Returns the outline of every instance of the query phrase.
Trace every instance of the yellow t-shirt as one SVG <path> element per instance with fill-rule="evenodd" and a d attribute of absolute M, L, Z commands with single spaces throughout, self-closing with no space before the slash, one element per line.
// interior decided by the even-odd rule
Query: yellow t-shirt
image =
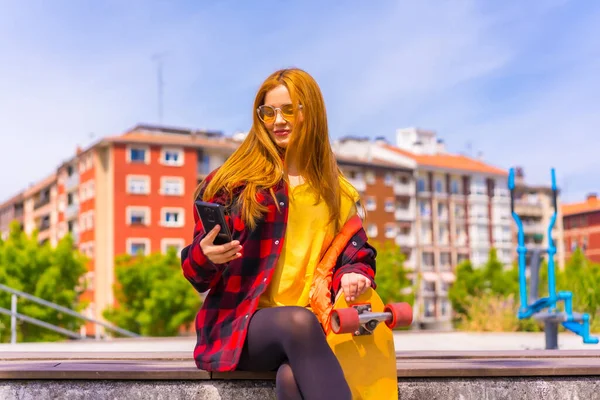
<path fill-rule="evenodd" d="M 289 201 L 288 222 L 285 235 L 284 245 L 271 281 L 265 292 L 261 295 L 258 308 L 294 305 L 306 307 L 309 303 L 309 292 L 315 268 L 334 238 L 334 224 L 328 224 L 329 216 L 327 205 L 322 200 L 315 204 L 316 197 L 310 185 L 305 183 L 289 189 Z M 355 205 L 359 198 L 359 194 L 351 184 L 341 177 L 340 182 L 353 196 L 353 200 L 342 194 L 340 214 L 342 224 L 348 221 L 357 211 Z"/>

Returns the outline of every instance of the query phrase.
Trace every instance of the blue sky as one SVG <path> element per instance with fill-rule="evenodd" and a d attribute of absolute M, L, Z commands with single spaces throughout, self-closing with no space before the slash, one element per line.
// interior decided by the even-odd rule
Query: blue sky
<path fill-rule="evenodd" d="M 530 183 L 549 183 L 549 168 L 554 165 L 566 201 L 582 200 L 587 192 L 598 190 L 600 179 L 600 31 L 600 1 L 485 2 L 481 1 L 283 1 L 279 2 L 229 1 L 21 1 L 0 0 L 0 168 L 2 175 L 0 202 L 40 178 L 74 152 L 76 144 L 85 146 L 103 136 L 118 134 L 138 123 L 158 123 L 155 54 L 164 54 L 164 123 L 171 126 L 216 129 L 229 134 L 249 128 L 254 94 L 263 79 L 277 68 L 292 66 L 304 68 L 317 79 L 325 96 L 332 139 L 345 135 L 384 136 L 393 141 L 396 128 L 416 126 L 437 131 L 451 152 L 481 151 L 486 161 L 504 168 L 521 164 Z"/>

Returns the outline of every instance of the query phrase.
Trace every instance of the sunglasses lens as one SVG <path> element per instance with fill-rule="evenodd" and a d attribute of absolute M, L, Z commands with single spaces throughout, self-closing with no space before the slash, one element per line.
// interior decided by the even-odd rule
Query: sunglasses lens
<path fill-rule="evenodd" d="M 292 104 L 286 104 L 281 107 L 281 111 L 283 115 L 286 119 L 290 118 L 294 116 L 294 109 Z"/>
<path fill-rule="evenodd" d="M 280 110 L 281 114 L 284 119 L 289 121 L 293 120 L 294 116 L 294 106 L 291 104 L 286 104 L 277 109 L 273 108 L 275 107 L 263 105 L 259 107 L 258 111 L 259 117 L 263 122 L 267 123 L 271 123 L 275 121 L 276 117 L 277 110 Z"/>
<path fill-rule="evenodd" d="M 274 120 L 275 118 L 275 111 L 272 107 L 266 106 L 262 106 L 260 107 L 259 108 L 259 115 L 262 120 L 266 122 L 270 122 Z"/>

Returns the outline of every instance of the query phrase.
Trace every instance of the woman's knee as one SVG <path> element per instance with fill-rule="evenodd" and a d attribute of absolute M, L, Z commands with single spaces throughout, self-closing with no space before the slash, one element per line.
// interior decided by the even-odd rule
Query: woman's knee
<path fill-rule="evenodd" d="M 289 314 L 289 322 L 290 330 L 295 331 L 293 332 L 300 331 L 307 333 L 317 328 L 321 328 L 318 320 L 315 314 L 306 308 L 297 306 L 299 307 L 291 307 Z"/>
<path fill-rule="evenodd" d="M 301 398 L 295 377 L 291 368 L 288 363 L 284 363 L 277 369 L 276 380 L 276 384 L 278 391 L 280 395 L 279 398 Z"/>

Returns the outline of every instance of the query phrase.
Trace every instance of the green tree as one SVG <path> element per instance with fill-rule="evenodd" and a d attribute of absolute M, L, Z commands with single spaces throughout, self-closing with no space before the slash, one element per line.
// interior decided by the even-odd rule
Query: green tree
<path fill-rule="evenodd" d="M 590 314 L 592 331 L 600 329 L 600 318 L 597 318 L 600 308 L 600 265 L 589 260 L 580 249 L 577 249 L 566 263 L 564 270 L 557 272 L 557 291 L 570 291 L 573 295 L 573 310 L 577 312 L 584 312 Z"/>
<path fill-rule="evenodd" d="M 140 255 L 133 256 L 125 255 L 116 257 L 116 277 L 117 282 L 114 287 L 116 300 L 118 304 L 105 310 L 103 314 L 105 318 L 120 327 L 147 336 L 173 336 L 177 334 L 182 326 L 189 327 L 194 320 L 195 315 L 201 304 L 201 297 L 182 276 L 179 256 L 173 248 L 166 254 L 155 253 L 148 256 Z"/>
<path fill-rule="evenodd" d="M 29 237 L 21 229 L 19 224 L 15 222 L 10 227 L 9 235 L 6 241 L 0 241 L 0 283 L 76 311 L 82 311 L 87 304 L 79 299 L 85 289 L 83 278 L 86 271 L 86 258 L 74 249 L 73 241 L 70 235 L 65 236 L 54 249 L 47 243 L 39 245 L 36 231 Z M 76 332 L 85 321 L 19 297 L 17 309 L 20 313 L 69 330 Z M 64 340 L 65 336 L 32 324 L 18 321 L 18 342 Z M 10 341 L 10 317 L 3 315 L 0 318 L 0 341 Z M 11 295 L 5 292 L 0 292 L 0 307 L 11 309 Z"/>
<path fill-rule="evenodd" d="M 388 241 L 383 244 L 377 244 L 376 271 L 377 292 L 385 304 L 392 302 L 403 302 L 414 303 L 414 290 L 409 291 L 411 285 L 403 265 L 404 255 L 398 246 Z"/>

